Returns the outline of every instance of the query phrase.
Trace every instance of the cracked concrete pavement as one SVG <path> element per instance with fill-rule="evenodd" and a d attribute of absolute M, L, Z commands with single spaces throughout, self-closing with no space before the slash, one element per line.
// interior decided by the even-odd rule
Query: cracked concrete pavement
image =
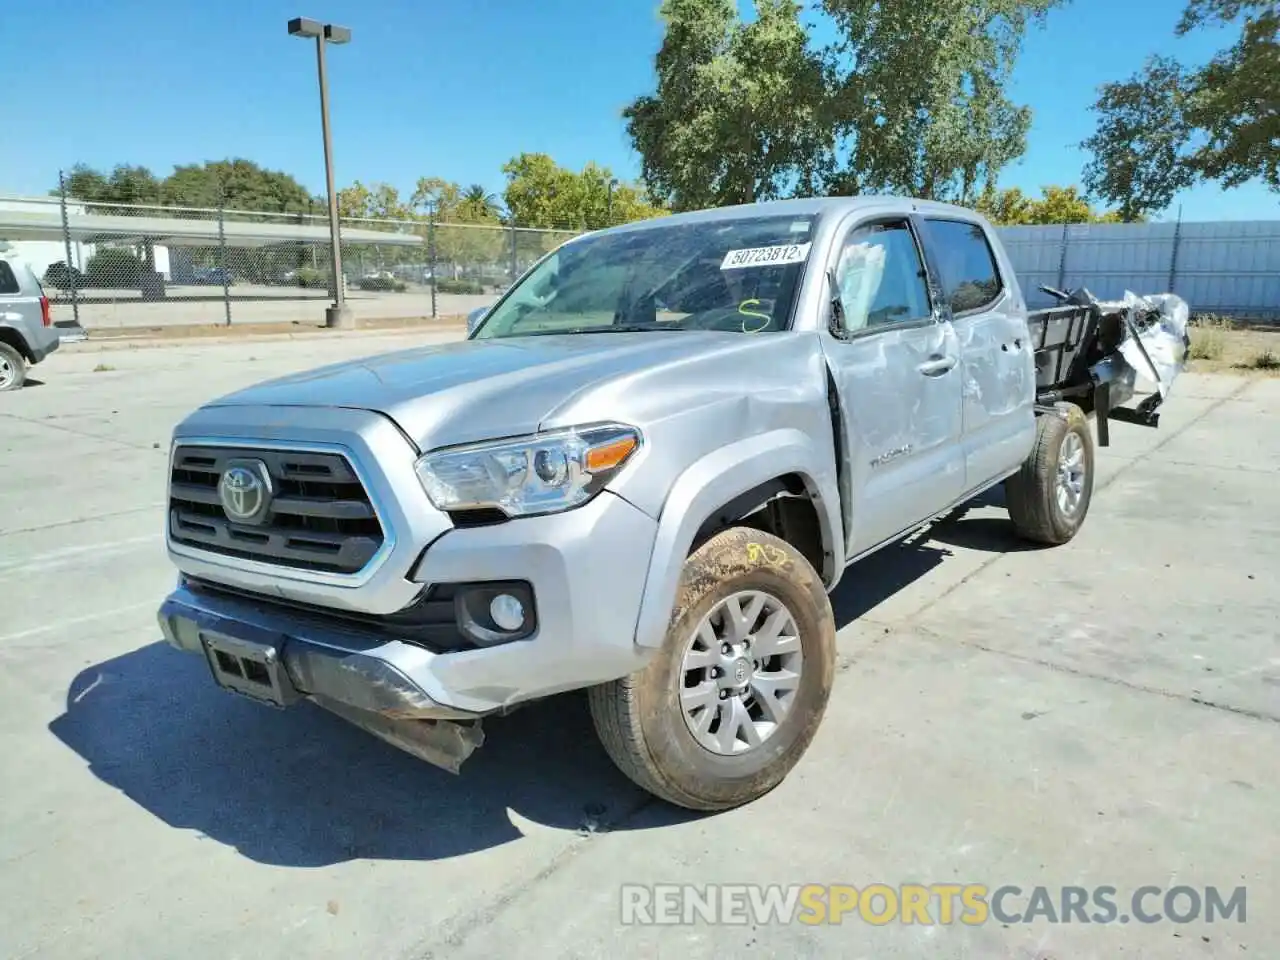
<path fill-rule="evenodd" d="M 562 697 L 487 725 L 488 741 L 457 777 L 431 769 L 310 706 L 274 713 L 216 691 L 201 662 L 161 644 L 153 611 L 174 579 L 162 547 L 166 443 L 173 423 L 203 400 L 267 376 L 422 341 L 422 333 L 105 351 L 69 346 L 33 372 L 38 385 L 0 398 L 0 926 L 0 955 L 8 957 L 189 957 L 788 956 L 992 958 L 1265 957 L 1280 955 L 1280 848 L 1274 823 L 1280 810 L 1280 500 L 1280 380 L 1183 375 L 1157 431 L 1116 423 L 1086 527 L 1072 544 L 1053 550 L 1020 549 L 995 496 L 852 568 L 836 593 L 841 666 L 829 711 L 809 753 L 782 787 L 744 810 L 699 818 L 652 801 L 615 772 L 594 740 L 581 696 Z M 1247 887 L 1247 921 L 1213 923 L 872 925 L 850 916 L 841 924 L 623 926 L 621 884 L 688 883 L 960 883 L 1117 887 L 1120 902 L 1139 886 Z"/>

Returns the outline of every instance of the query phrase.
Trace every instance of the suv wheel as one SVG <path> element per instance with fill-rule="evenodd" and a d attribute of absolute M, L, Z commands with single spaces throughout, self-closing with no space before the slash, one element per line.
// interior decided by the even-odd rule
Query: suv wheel
<path fill-rule="evenodd" d="M 640 787 L 678 806 L 705 811 L 729 809 L 760 797 L 780 783 L 808 748 L 826 708 L 834 676 L 835 624 L 827 593 L 818 574 L 798 551 L 783 540 L 757 530 L 739 527 L 718 534 L 687 558 L 676 605 L 663 648 L 643 671 L 589 690 L 589 701 L 598 736 L 616 765 Z"/>
<path fill-rule="evenodd" d="M 24 359 L 17 349 L 6 343 L 0 342 L 0 392 L 19 389 L 23 384 L 26 376 L 26 364 Z"/>

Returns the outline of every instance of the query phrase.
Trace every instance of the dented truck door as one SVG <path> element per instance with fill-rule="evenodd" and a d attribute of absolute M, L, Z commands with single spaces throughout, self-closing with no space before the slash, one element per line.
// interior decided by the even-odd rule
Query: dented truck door
<path fill-rule="evenodd" d="M 927 216 L 919 220 L 926 256 L 947 303 L 960 345 L 966 492 L 983 486 L 1017 468 L 1028 454 L 1035 437 L 1035 381 L 1034 350 L 1013 271 L 1001 263 L 981 224 L 967 220 Z"/>
<path fill-rule="evenodd" d="M 858 222 L 834 244 L 828 276 L 836 284 L 832 295 L 833 321 L 822 341 L 836 387 L 842 445 L 844 495 L 849 505 L 846 539 L 849 557 L 857 555 L 944 510 L 962 494 L 964 485 L 959 344 L 948 317 L 934 306 L 915 230 L 905 217 Z"/>

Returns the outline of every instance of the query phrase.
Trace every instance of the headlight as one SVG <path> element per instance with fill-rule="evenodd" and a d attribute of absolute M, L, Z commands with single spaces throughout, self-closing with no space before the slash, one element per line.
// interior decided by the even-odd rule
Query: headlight
<path fill-rule="evenodd" d="M 443 512 L 494 507 L 512 517 L 563 511 L 586 502 L 598 492 L 640 446 L 641 436 L 636 429 L 614 423 L 559 431 L 536 436 L 457 447 L 426 454 L 414 466 L 430 501 Z"/>

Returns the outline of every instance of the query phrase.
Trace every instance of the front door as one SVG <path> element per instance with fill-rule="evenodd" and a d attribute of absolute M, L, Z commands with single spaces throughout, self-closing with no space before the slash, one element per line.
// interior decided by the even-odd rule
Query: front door
<path fill-rule="evenodd" d="M 845 538 L 851 558 L 942 512 L 963 494 L 960 345 L 944 307 L 935 307 L 914 227 L 906 218 L 855 223 L 837 246 L 832 265 L 840 316 L 837 329 L 823 337 L 824 348 L 837 389 L 843 434 L 843 497 L 851 506 Z"/>

